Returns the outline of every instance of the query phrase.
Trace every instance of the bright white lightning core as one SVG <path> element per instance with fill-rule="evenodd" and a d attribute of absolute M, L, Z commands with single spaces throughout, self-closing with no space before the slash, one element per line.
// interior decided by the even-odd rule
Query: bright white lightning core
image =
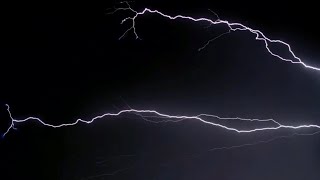
<path fill-rule="evenodd" d="M 220 117 L 215 115 L 205 114 L 201 114 L 193 116 L 177 115 L 172 115 L 161 113 L 155 110 L 143 110 L 131 109 L 131 108 L 119 111 L 116 113 L 106 113 L 88 120 L 78 119 L 71 123 L 65 123 L 56 125 L 47 123 L 36 117 L 28 117 L 24 119 L 14 119 L 11 113 L 9 105 L 7 105 L 7 110 L 9 114 L 11 121 L 10 125 L 3 135 L 3 137 L 13 129 L 15 129 L 15 125 L 29 121 L 37 121 L 43 125 L 48 127 L 57 128 L 76 125 L 80 123 L 92 123 L 96 120 L 109 117 L 113 117 L 131 113 L 140 116 L 143 120 L 154 123 L 169 122 L 177 123 L 186 120 L 195 120 L 205 124 L 225 129 L 225 130 L 240 133 L 248 133 L 260 131 L 283 129 L 294 129 L 313 128 L 320 129 L 319 125 L 310 124 L 294 126 L 282 124 L 272 119 L 249 119 L 237 117 L 235 118 Z M 295 55 L 289 44 L 279 40 L 273 40 L 266 37 L 261 31 L 253 29 L 242 24 L 219 19 L 213 20 L 206 18 L 196 18 L 180 15 L 173 16 L 167 15 L 157 10 L 153 10 L 146 8 L 139 12 L 132 9 L 128 3 L 124 2 L 127 6 L 124 8 L 118 8 L 111 13 L 114 13 L 120 10 L 126 10 L 134 13 L 134 16 L 123 19 L 121 24 L 131 19 L 132 25 L 119 39 L 123 38 L 128 32 L 132 30 L 136 38 L 139 38 L 136 31 L 135 22 L 136 18 L 147 13 L 157 14 L 165 18 L 172 20 L 179 19 L 183 19 L 197 22 L 202 21 L 215 25 L 222 24 L 228 26 L 230 31 L 247 31 L 256 35 L 255 39 L 264 42 L 265 47 L 271 55 L 281 60 L 295 64 L 301 65 L 309 69 L 320 71 L 320 68 L 308 65 Z M 215 123 L 206 119 L 230 120 L 251 121 L 256 121 L 264 125 L 263 127 L 248 129 L 241 129 L 224 125 L 219 123 Z M 292 57 L 291 59 L 285 58 L 274 52 L 269 48 L 270 43 L 278 43 L 286 46 Z M 149 120 L 152 118 L 160 119 L 162 120 Z M 265 122 L 269 122 L 266 127 Z"/>

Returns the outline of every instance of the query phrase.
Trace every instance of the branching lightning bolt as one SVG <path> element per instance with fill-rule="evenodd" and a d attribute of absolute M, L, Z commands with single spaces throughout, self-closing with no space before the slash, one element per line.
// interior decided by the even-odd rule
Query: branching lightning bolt
<path fill-rule="evenodd" d="M 124 32 L 124 34 L 118 39 L 122 39 L 128 32 L 133 31 L 134 35 L 135 35 L 136 39 L 140 39 L 137 33 L 136 28 L 136 19 L 140 16 L 147 14 L 147 13 L 156 14 L 168 19 L 172 20 L 181 19 L 189 20 L 195 22 L 206 22 L 211 24 L 209 25 L 224 25 L 228 26 L 230 32 L 232 31 L 246 31 L 251 33 L 255 35 L 255 40 L 264 42 L 265 47 L 268 52 L 273 56 L 281 60 L 295 64 L 298 64 L 303 66 L 306 68 L 318 71 L 320 71 L 319 67 L 312 66 L 307 64 L 293 52 L 291 46 L 287 43 L 283 41 L 279 40 L 274 40 L 269 38 L 263 33 L 259 30 L 253 29 L 240 23 L 236 22 L 230 22 L 226 20 L 221 20 L 217 15 L 218 19 L 214 20 L 207 18 L 196 18 L 188 16 L 181 15 L 177 15 L 173 16 L 165 14 L 157 10 L 153 10 L 148 8 L 146 8 L 139 12 L 131 8 L 130 4 L 127 2 L 121 2 L 127 6 L 123 8 L 117 8 L 110 13 L 112 14 L 118 11 L 124 10 L 134 13 L 133 17 L 128 17 L 122 20 L 121 23 L 122 24 L 130 20 L 132 21 L 132 26 Z M 289 52 L 292 58 L 286 58 L 272 51 L 269 47 L 271 43 L 277 43 L 285 46 Z M 200 50 L 204 48 L 209 44 L 211 40 L 209 40 L 204 46 L 199 49 Z"/>

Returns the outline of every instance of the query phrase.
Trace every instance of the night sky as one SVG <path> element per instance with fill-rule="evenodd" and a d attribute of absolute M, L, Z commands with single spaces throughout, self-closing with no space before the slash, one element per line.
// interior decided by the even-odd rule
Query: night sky
<path fill-rule="evenodd" d="M 59 2 L 43 3 L 33 2 L 2 4 L 1 9 L 0 74 L 1 78 L 0 111 L 0 134 L 4 133 L 11 123 L 5 104 L 9 104 L 14 118 L 38 117 L 51 124 L 71 123 L 78 118 L 89 119 L 106 112 L 116 112 L 131 107 L 137 109 L 153 109 L 167 114 L 180 115 L 214 114 L 225 117 L 273 118 L 284 124 L 296 125 L 303 124 L 320 124 L 320 72 L 282 61 L 268 54 L 263 43 L 254 40 L 255 36 L 247 32 L 232 32 L 214 41 L 201 51 L 197 50 L 209 40 L 228 30 L 226 26 L 220 25 L 208 27 L 208 23 L 180 20 L 172 21 L 157 15 L 148 14 L 137 19 L 136 24 L 137 32 L 141 40 L 136 40 L 131 30 L 124 39 L 117 39 L 131 26 L 130 22 L 120 25 L 121 20 L 134 14 L 127 12 L 118 12 L 111 15 L 109 8 L 122 6 L 118 1 L 105 1 L 96 2 Z M 91 124 L 84 124 L 56 129 L 43 126 L 35 120 L 20 124 L 0 141 L 1 180 L 19 179 L 58 179 L 163 180 L 269 180 L 277 179 L 285 180 L 320 180 L 320 135 L 291 137 L 239 148 L 209 150 L 214 148 L 235 146 L 267 140 L 296 133 L 314 133 L 317 129 L 267 131 L 245 134 L 240 134 L 204 124 L 194 120 L 188 120 L 177 123 L 167 123 L 155 124 L 145 121 L 138 116 L 128 114 L 117 117 L 101 119 Z M 144 8 L 157 9 L 169 15 L 182 14 L 195 17 L 217 18 L 208 9 L 213 10 L 223 19 L 240 23 L 259 30 L 272 39 L 280 39 L 290 44 L 294 52 L 308 64 L 320 67 L 320 35 L 316 25 L 319 21 L 318 5 L 306 2 L 258 1 L 254 3 L 247 1 L 191 1 L 153 0 L 131 2 L 132 8 L 140 11 Z M 290 57 L 284 46 L 274 44 L 271 48 L 283 56 Z M 252 124 L 237 123 L 237 127 L 251 128 Z"/>

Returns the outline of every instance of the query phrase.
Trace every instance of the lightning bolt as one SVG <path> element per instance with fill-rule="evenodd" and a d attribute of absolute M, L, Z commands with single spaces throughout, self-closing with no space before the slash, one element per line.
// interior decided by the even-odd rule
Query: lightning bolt
<path fill-rule="evenodd" d="M 273 56 L 283 61 L 289 62 L 293 64 L 298 64 L 303 66 L 306 68 L 318 71 L 320 71 L 320 67 L 315 67 L 307 64 L 293 52 L 291 46 L 287 43 L 283 41 L 279 40 L 274 40 L 269 38 L 263 33 L 259 30 L 253 29 L 240 23 L 236 22 L 230 22 L 226 20 L 222 20 L 217 16 L 218 19 L 214 20 L 206 18 L 196 18 L 188 16 L 180 15 L 171 16 L 161 12 L 157 10 L 153 10 L 148 8 L 146 8 L 141 11 L 137 11 L 131 8 L 130 4 L 127 2 L 120 2 L 126 5 L 126 7 L 118 8 L 114 8 L 116 9 L 108 14 L 112 14 L 118 11 L 129 11 L 135 14 L 131 17 L 128 17 L 122 20 L 121 23 L 122 24 L 128 21 L 132 21 L 132 26 L 124 32 L 124 34 L 118 39 L 122 39 L 128 32 L 133 31 L 134 35 L 135 35 L 136 39 L 142 39 L 138 35 L 136 29 L 136 19 L 140 16 L 142 16 L 148 13 L 152 14 L 156 14 L 168 19 L 172 20 L 181 19 L 187 20 L 195 22 L 206 22 L 212 25 L 226 25 L 229 29 L 229 31 L 219 36 L 219 37 L 226 34 L 230 32 L 241 31 L 246 31 L 251 33 L 255 35 L 255 40 L 263 42 L 267 51 Z M 292 57 L 293 58 L 286 58 L 272 51 L 269 47 L 271 43 L 275 43 L 283 45 L 286 47 Z M 204 46 L 199 49 L 199 51 L 206 47 L 210 42 L 216 38 L 208 41 Z M 212 12 L 215 14 L 217 13 Z"/>
<path fill-rule="evenodd" d="M 9 105 L 6 105 L 11 121 L 10 125 L 7 130 L 3 133 L 3 137 L 11 131 L 9 130 L 15 129 L 15 125 L 29 121 L 36 121 L 47 127 L 57 128 L 76 125 L 80 123 L 84 123 L 88 124 L 92 123 L 96 120 L 111 117 L 115 117 L 130 113 L 140 116 L 144 120 L 153 123 L 162 123 L 167 122 L 176 123 L 187 120 L 195 120 L 208 125 L 239 133 L 249 133 L 268 130 L 289 129 L 294 129 L 313 128 L 320 129 L 320 125 L 310 124 L 294 126 L 282 124 L 273 119 L 251 119 L 238 117 L 232 118 L 208 114 L 201 114 L 192 116 L 180 115 L 172 115 L 161 113 L 155 110 L 141 110 L 130 108 L 118 111 L 117 113 L 106 113 L 92 118 L 88 120 L 78 119 L 71 123 L 54 124 L 50 124 L 36 117 L 28 117 L 24 119 L 16 119 L 12 116 Z M 290 45 L 280 40 L 272 40 L 265 36 L 261 31 L 250 28 L 240 23 L 230 22 L 225 20 L 221 20 L 217 15 L 218 20 L 213 20 L 206 18 L 195 18 L 181 15 L 171 16 L 163 13 L 157 10 L 153 10 L 146 8 L 139 12 L 131 8 L 128 2 L 121 2 L 126 4 L 126 7 L 120 8 L 116 8 L 111 14 L 121 10 L 133 12 L 135 14 L 131 17 L 128 17 L 122 20 L 121 24 L 131 20 L 132 26 L 124 32 L 124 34 L 118 39 L 122 39 L 129 31 L 133 31 L 136 39 L 140 39 L 137 33 L 135 24 L 138 17 L 148 13 L 157 14 L 170 20 L 181 19 L 190 20 L 196 22 L 204 21 L 209 23 L 212 25 L 218 25 L 220 24 L 229 26 L 229 31 L 247 31 L 256 35 L 255 39 L 263 42 L 268 52 L 279 59 L 290 63 L 303 65 L 304 67 L 318 71 L 320 71 L 320 68 L 314 67 L 306 64 L 298 57 L 294 53 L 291 49 Z M 268 125 L 263 127 L 247 129 L 242 129 L 224 125 L 207 120 L 205 119 L 231 120 L 250 121 L 254 121 L 265 124 L 265 122 L 272 122 L 272 126 Z M 283 57 L 275 53 L 271 50 L 269 48 L 270 43 L 279 43 L 286 46 L 293 58 L 289 59 Z M 201 48 L 202 49 L 210 43 L 210 40 L 206 45 Z M 162 119 L 160 120 L 150 120 L 150 118 L 155 119 Z"/>
<path fill-rule="evenodd" d="M 10 106 L 6 103 L 8 113 L 11 120 L 11 124 L 10 125 L 3 135 L 3 138 L 11 129 L 15 129 L 15 124 L 23 123 L 29 121 L 37 121 L 43 125 L 49 127 L 54 128 L 58 128 L 76 125 L 80 123 L 84 123 L 88 124 L 92 123 L 96 120 L 101 119 L 108 117 L 116 117 L 121 115 L 130 113 L 138 115 L 144 120 L 149 122 L 156 123 L 160 123 L 169 122 L 176 123 L 187 120 L 195 120 L 208 125 L 225 129 L 225 130 L 240 133 L 249 133 L 268 130 L 289 129 L 315 128 L 320 129 L 320 126 L 312 124 L 295 126 L 282 124 L 273 119 L 252 119 L 237 117 L 231 118 L 208 114 L 201 114 L 193 116 L 177 115 L 172 115 L 161 113 L 155 110 L 146 110 L 128 109 L 122 110 L 116 113 L 106 113 L 95 117 L 89 120 L 78 119 L 71 123 L 64 123 L 56 125 L 47 123 L 39 118 L 35 117 L 28 117 L 24 119 L 14 119 L 10 110 Z M 205 120 L 204 117 L 217 119 L 220 120 L 234 120 L 249 121 L 251 122 L 256 121 L 261 123 L 264 122 L 271 122 L 275 125 L 259 128 L 245 129 L 241 129 L 227 126 L 222 124 L 213 122 L 208 120 Z M 148 119 L 146 119 L 150 117 L 164 119 L 164 120 L 157 121 Z M 147 115 L 152 113 L 152 116 Z M 142 114 L 147 114 L 146 116 Z"/>

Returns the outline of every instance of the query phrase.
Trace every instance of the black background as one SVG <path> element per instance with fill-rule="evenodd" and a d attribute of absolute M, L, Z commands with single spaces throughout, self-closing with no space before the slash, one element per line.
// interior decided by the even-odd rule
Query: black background
<path fill-rule="evenodd" d="M 131 31 L 122 41 L 117 39 L 131 26 L 130 22 L 120 25 L 122 19 L 133 14 L 122 12 L 110 15 L 108 8 L 122 5 L 117 2 L 103 1 L 99 2 L 45 2 L 15 2 L 1 5 L 1 63 L 0 67 L 1 83 L 0 105 L 1 109 L 1 133 L 11 124 L 4 104 L 9 104 L 14 118 L 36 116 L 51 124 L 69 123 L 78 118 L 88 119 L 106 112 L 116 112 L 129 106 L 138 109 L 154 109 L 164 113 L 190 115 L 209 113 L 227 117 L 274 118 L 285 124 L 318 124 L 320 99 L 320 72 L 314 71 L 276 59 L 267 53 L 262 42 L 255 41 L 252 34 L 245 32 L 234 32 L 214 41 L 205 50 L 197 51 L 209 39 L 227 31 L 226 26 L 213 26 L 206 28 L 208 24 L 181 20 L 171 21 L 156 15 L 147 14 L 138 18 L 136 26 L 138 34 L 142 40 L 136 40 Z M 309 179 L 320 179 L 319 135 L 278 140 L 268 143 L 227 150 L 207 151 L 212 148 L 250 143 L 292 133 L 292 131 L 283 130 L 245 134 L 239 134 L 192 121 L 178 123 L 152 124 L 132 115 L 126 115 L 116 118 L 103 118 L 92 124 L 56 129 L 42 126 L 34 121 L 17 125 L 18 131 L 13 130 L 0 142 L 1 160 L 1 179 L 185 179 Z M 208 9 L 215 11 L 223 19 L 241 23 L 263 32 L 272 39 L 280 39 L 291 44 L 295 53 L 309 64 L 320 67 L 317 3 L 269 1 L 262 2 L 232 1 L 158 1 L 137 1 L 132 3 L 133 9 L 140 10 L 146 7 L 159 10 L 170 15 L 182 14 L 197 17 L 217 18 Z M 284 56 L 288 55 L 284 47 L 274 45 L 275 49 Z M 295 131 L 309 133 L 315 130 Z M 119 171 L 113 175 L 107 174 Z"/>

